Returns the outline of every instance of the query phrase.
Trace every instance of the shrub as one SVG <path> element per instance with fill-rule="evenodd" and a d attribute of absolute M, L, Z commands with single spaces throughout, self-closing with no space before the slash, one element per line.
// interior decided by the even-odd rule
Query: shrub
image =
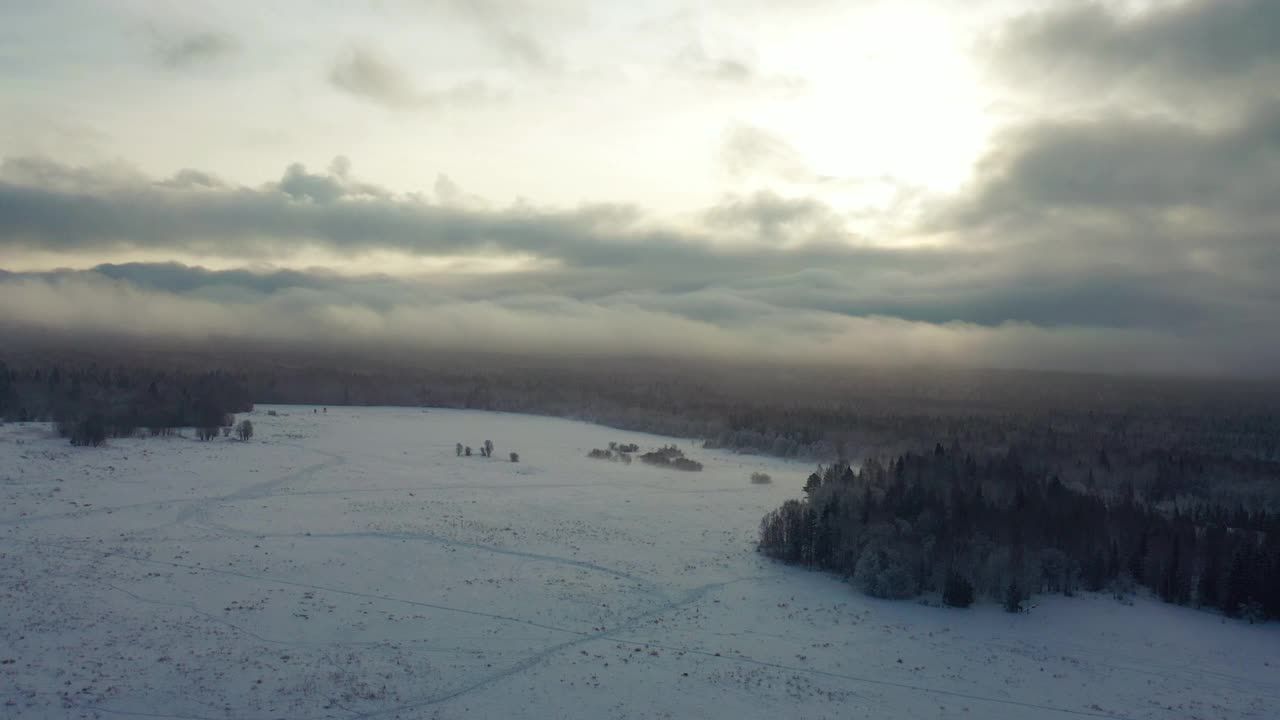
<path fill-rule="evenodd" d="M 966 608 L 974 602 L 974 587 L 969 580 L 957 572 L 951 570 L 946 578 L 943 595 L 943 602 L 950 607 Z"/>
<path fill-rule="evenodd" d="M 750 480 L 752 484 L 767 484 L 771 483 L 771 476 L 766 473 L 760 472 L 753 472 L 750 476 Z"/>
<path fill-rule="evenodd" d="M 102 414 L 94 412 L 88 415 L 80 421 L 68 427 L 72 445 L 99 447 L 105 443 L 107 432 L 105 419 Z M 60 433 L 64 429 L 60 427 Z"/>
<path fill-rule="evenodd" d="M 697 472 L 703 469 L 702 463 L 681 457 L 671 461 L 671 467 L 678 470 L 690 472 Z"/>
<path fill-rule="evenodd" d="M 246 441 L 252 438 L 254 433 L 254 427 L 250 420 L 245 419 L 236 428 L 237 435 L 241 441 Z"/>
<path fill-rule="evenodd" d="M 518 453 L 514 452 L 510 452 L 509 455 L 510 460 L 513 464 L 519 462 L 519 457 Z"/>

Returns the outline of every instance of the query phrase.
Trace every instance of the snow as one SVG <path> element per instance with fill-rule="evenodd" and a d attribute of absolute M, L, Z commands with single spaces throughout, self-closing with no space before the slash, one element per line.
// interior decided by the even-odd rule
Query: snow
<path fill-rule="evenodd" d="M 1106 596 L 1041 597 L 1031 614 L 1009 616 L 992 603 L 961 610 L 864 598 L 834 577 L 772 563 L 752 550 L 760 516 L 801 490 L 809 465 L 702 449 L 693 443 L 557 419 L 465 411 L 281 406 L 254 410 L 255 439 L 202 442 L 180 437 L 113 441 L 100 450 L 71 447 L 38 424 L 0 426 L 0 715 L 9 717 L 336 718 L 781 718 L 1280 718 L 1280 627 L 1246 624 L 1145 599 L 1127 607 Z M 587 451 L 615 440 L 650 448 L 674 441 L 707 469 L 697 474 L 587 459 Z M 455 457 L 455 442 L 477 446 L 493 439 L 495 458 Z M 769 486 L 750 483 L 753 470 L 774 476 Z"/>

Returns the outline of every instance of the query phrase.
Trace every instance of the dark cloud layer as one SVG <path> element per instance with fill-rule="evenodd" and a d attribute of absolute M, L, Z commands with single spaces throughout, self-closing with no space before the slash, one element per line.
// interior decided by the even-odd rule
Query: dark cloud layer
<path fill-rule="evenodd" d="M 1041 122 L 1010 132 L 980 170 L 977 210 L 985 214 L 1093 209 L 1140 212 L 1181 208 L 1198 208 L 1207 212 L 1232 213 L 1238 220 L 1251 214 L 1269 213 L 1280 187 L 1280 103 L 1250 110 L 1241 124 L 1206 130 L 1165 121 L 1111 116 L 1076 123 Z"/>
<path fill-rule="evenodd" d="M 535 270 L 496 275 L 446 271 L 415 277 L 341 276 L 328 272 L 217 272 L 174 264 L 113 264 L 88 271 L 8 275 L 0 279 L 0 294 L 12 322 L 72 329 L 98 322 L 130 332 L 231 335 L 258 338 L 342 337 L 352 342 L 428 343 L 436 346 L 603 352 L 656 351 L 694 355 L 791 356 L 795 359 L 883 361 L 890 358 L 1009 366 L 1257 372 L 1280 355 L 1280 340 L 1259 337 L 1280 299 L 1228 277 L 1130 255 L 1129 245 L 1108 249 L 1090 243 L 1077 252 L 1054 237 L 988 249 L 894 249 L 866 246 L 842 230 L 839 214 L 817 201 L 766 193 L 730 199 L 708 212 L 702 229 L 663 228 L 632 208 L 602 205 L 561 212 L 521 206 L 496 210 L 459 207 L 397 194 L 354 178 L 341 158 L 325 174 L 290 165 L 279 182 L 256 188 L 231 186 L 196 170 L 155 182 L 128 172 L 69 168 L 45 161 L 10 161 L 0 167 L 0 250 L 40 249 L 75 256 L 127 248 L 281 262 L 310 247 L 358 258 L 372 251 L 397 251 L 412 256 L 520 255 L 544 261 Z"/>
<path fill-rule="evenodd" d="M 1040 222 L 1055 212 L 1085 213 L 1158 222 L 1176 212 L 1184 221 L 1189 213 L 1202 221 L 1196 231 L 1232 235 L 1266 226 L 1272 221 L 1272 202 L 1280 186 L 1280 4 L 1266 0 L 1188 0 L 1135 13 L 1093 3 L 1066 6 L 1018 18 L 1001 33 L 993 58 L 996 73 L 1014 72 L 1026 82 L 1015 89 L 1035 94 L 1058 91 L 1052 115 L 1032 119 L 1003 136 L 979 170 L 978 180 L 968 194 L 970 219 L 1021 214 Z M 1093 105 L 1092 98 L 1119 84 L 1137 95 L 1120 104 Z M 1092 92 L 1056 87 L 1052 81 L 1063 76 L 1085 84 Z M 1185 103 L 1187 96 L 1199 93 L 1213 93 L 1212 101 Z M 1180 232 L 1191 231 L 1192 223 L 1183 221 Z"/>
<path fill-rule="evenodd" d="M 991 366 L 1161 372 L 1257 372 L 1258 345 L 1213 344 L 1214 336 L 1136 328 L 1065 326 L 1050 328 L 1022 322 L 992 324 L 916 321 L 884 314 L 849 314 L 848 285 L 841 276 L 810 278 L 833 281 L 831 286 L 810 288 L 781 277 L 681 291 L 622 290 L 580 299 L 529 283 L 455 285 L 375 276 L 351 278 L 303 273 L 213 272 L 175 265 L 137 265 L 70 272 L 0 275 L 0 300 L 8 310 L 0 326 L 49 328 L 65 332 L 111 330 L 126 336 L 170 336 L 184 339 L 229 338 L 278 342 L 324 342 L 333 347 L 393 347 L 545 353 L 663 354 L 671 356 L 782 360 L 797 364 L 842 362 L 945 363 Z"/>
<path fill-rule="evenodd" d="M 1022 308 L 1071 307 L 1064 315 L 1104 314 L 1117 324 L 1193 329 L 1212 327 L 1224 338 L 1251 326 L 1256 332 L 1252 350 L 1261 365 L 1277 340 L 1264 319 L 1280 309 L 1272 278 L 1280 267 L 1280 213 L 1274 202 L 1280 191 L 1280 4 L 1262 1 L 1223 2 L 1193 0 L 1131 13 L 1098 4 L 1071 5 L 1023 16 L 1004 29 L 992 58 L 994 75 L 1024 83 L 1011 88 L 1043 99 L 1049 110 L 1004 132 L 978 167 L 972 185 L 927 217 L 927 228 L 985 244 L 1007 259 L 1034 253 L 1043 268 L 1053 268 L 1041 290 L 1023 298 Z"/>
<path fill-rule="evenodd" d="M 1095 2 L 1064 5 L 1046 12 L 1027 15 L 1009 25 L 995 46 L 1001 63 L 1007 69 L 1029 80 L 1068 80 L 1097 88 L 1129 83 L 1141 87 L 1151 95 L 1232 94 L 1248 86 L 1263 88 L 1274 81 L 1280 64 L 1280 5 L 1272 0 L 1187 0 L 1138 13 L 1126 12 Z"/>

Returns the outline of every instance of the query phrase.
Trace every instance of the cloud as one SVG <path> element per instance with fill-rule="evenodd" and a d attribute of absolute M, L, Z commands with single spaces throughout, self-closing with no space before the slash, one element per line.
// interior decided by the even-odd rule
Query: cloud
<path fill-rule="evenodd" d="M 758 68 L 755 62 L 748 58 L 710 55 L 700 44 L 691 44 L 680 51 L 672 61 L 672 69 L 681 75 L 727 87 L 753 88 L 790 95 L 802 91 L 806 84 L 803 78 L 791 75 L 767 73 Z"/>
<path fill-rule="evenodd" d="M 374 51 L 365 47 L 355 47 L 340 56 L 330 68 L 327 80 L 336 88 L 356 97 L 376 103 L 391 109 L 432 109 L 471 104 L 491 99 L 493 94 L 486 85 L 477 81 L 460 83 L 440 90 L 422 90 L 417 87 L 406 72 L 383 58 Z"/>
<path fill-rule="evenodd" d="M 526 69 L 549 70 L 555 65 L 552 54 L 532 28 L 532 17 L 544 14 L 518 3 L 498 2 L 491 0 L 452 0 L 446 3 L 452 12 L 470 21 L 483 32 L 506 60 Z"/>
<path fill-rule="evenodd" d="M 1070 4 L 1021 16 L 998 33 L 991 48 L 993 58 L 1007 75 L 1026 83 L 1057 84 L 1096 95 L 1101 91 L 1118 89 L 1140 94 L 1147 99 L 1178 100 L 1185 112 L 1187 98 L 1239 98 L 1244 91 L 1276 98 L 1280 93 L 1280 37 L 1280 5 L 1270 0 L 1181 0 L 1131 12 L 1096 2 Z"/>
<path fill-rule="evenodd" d="M 154 52 L 159 63 L 166 68 L 173 70 L 187 69 L 198 65 L 215 61 L 233 53 L 239 49 L 239 41 L 233 36 L 225 33 L 213 31 L 205 31 L 188 34 L 176 39 L 157 42 Z"/>
<path fill-rule="evenodd" d="M 1160 120 L 1112 116 L 1092 121 L 1031 123 L 1006 135 L 979 168 L 974 212 L 984 215 L 1015 213 L 1044 214 L 1057 211 L 1094 210 L 1140 213 L 1187 210 L 1229 214 L 1232 223 L 1247 219 L 1252 214 L 1270 215 L 1280 186 L 1280 104 L 1255 109 L 1242 123 L 1208 131 Z"/>
<path fill-rule="evenodd" d="M 1165 302 L 1190 318 L 1215 313 L 1256 315 L 1276 298 L 1262 289 L 1280 264 L 1273 233 L 1280 219 L 1273 200 L 1280 191 L 1280 84 L 1280 40 L 1265 28 L 1276 27 L 1278 5 L 1246 0 L 1225 3 L 1183 1 L 1127 13 L 1098 4 L 1075 5 L 1022 16 L 1001 31 L 994 58 L 1003 70 L 1016 64 L 1014 92 L 1053 95 L 1051 117 L 1027 117 L 996 137 L 966 190 L 933 207 L 923 227 L 1019 256 L 1032 248 L 1068 273 L 1093 260 L 1104 267 L 1126 266 L 1147 274 L 1149 285 L 1159 278 L 1196 302 Z M 1187 94 L 1214 94 L 1212 116 L 1165 111 L 1183 105 Z M 1272 79 L 1257 92 L 1235 92 L 1239 82 L 1257 82 L 1263 75 Z M 1059 79 L 1093 84 L 1093 92 L 1082 92 L 1052 82 Z M 1121 87 L 1119 99 L 1097 105 L 1093 97 Z"/>
<path fill-rule="evenodd" d="M 811 182 L 815 176 L 800 152 L 780 136 L 762 128 L 740 123 L 732 126 L 727 132 L 720 150 L 720 159 L 726 170 L 733 176 L 741 178 L 756 175 L 766 175 L 794 182 Z"/>
<path fill-rule="evenodd" d="M 746 197 L 730 197 L 706 212 L 705 217 L 712 227 L 736 232 L 744 240 L 760 239 L 771 243 L 796 244 L 829 242 L 847 239 L 844 223 L 832 209 L 819 201 L 809 197 L 785 197 L 770 191 L 761 191 Z"/>
<path fill-rule="evenodd" d="M 1047 329 L 1020 322 L 986 326 L 960 322 L 932 323 L 882 316 L 852 316 L 816 310 L 779 307 L 731 292 L 704 290 L 682 296 L 637 292 L 601 300 L 580 300 L 561 296 L 530 294 L 466 298 L 416 286 L 387 286 L 376 301 L 364 300 L 362 286 L 379 284 L 376 279 L 256 280 L 241 273 L 209 273 L 190 269 L 133 267 L 69 273 L 0 276 L 0 300 L 10 311 L 0 325 L 72 332 L 100 332 L 105 328 L 124 336 L 310 343 L 322 341 L 329 349 L 489 350 L 560 355 L 564 353 L 784 360 L 792 364 L 874 362 L 1177 372 L 1215 372 L 1257 368 L 1257 347 L 1217 346 L 1210 339 L 1158 331 L 1078 327 Z"/>
<path fill-rule="evenodd" d="M 931 205 L 920 229 L 988 250 L 995 261 L 1010 265 L 998 306 L 1018 304 L 1023 317 L 1038 317 L 1041 325 L 1058 321 L 1165 329 L 1189 335 L 1261 328 L 1267 314 L 1279 310 L 1280 296 L 1269 288 L 1280 265 L 1274 228 L 1280 227 L 1280 211 L 1272 200 L 1280 193 L 1280 103 L 1275 91 L 1280 57 L 1276 36 L 1259 29 L 1275 26 L 1276 4 L 1262 2 L 1179 2 L 1128 13 L 1095 4 L 1052 9 L 1013 20 L 999 35 L 996 75 L 1014 82 L 1013 90 L 1049 95 L 1040 113 L 1022 119 L 995 137 L 964 191 Z M 954 307 L 974 322 L 1007 312 L 987 304 L 991 299 L 953 294 Z M 1212 95 L 1212 113 L 1170 112 L 1186 103 L 1189 93 L 1203 99 Z M 1256 349 L 1259 354 L 1272 352 L 1265 342 Z"/>
<path fill-rule="evenodd" d="M 0 178 L 7 178 L 9 166 L 47 165 L 44 175 L 57 178 L 55 183 L 0 181 L 0 246 L 66 251 L 118 248 L 156 248 L 262 259 L 283 258 L 305 247 L 322 247 L 348 255 L 388 249 L 418 255 L 514 253 L 545 257 L 575 268 L 619 268 L 629 264 L 635 269 L 682 276 L 715 271 L 733 262 L 754 263 L 769 259 L 752 254 L 769 252 L 781 268 L 830 260 L 825 249 L 803 255 L 756 250 L 728 254 L 712 247 L 704 236 L 647 225 L 643 213 L 628 206 L 594 205 L 572 210 L 543 210 L 519 205 L 497 211 L 464 205 L 432 203 L 420 196 L 398 196 L 378 186 L 333 174 L 314 174 L 298 163 L 288 167 L 280 181 L 259 188 L 194 186 L 173 179 L 157 182 L 132 177 L 109 183 L 94 171 L 19 159 L 0 164 Z M 765 228 L 773 241 L 787 228 L 800 224 L 802 211 L 817 213 L 819 206 L 787 208 L 787 201 L 763 196 L 752 201 L 737 201 L 717 212 L 724 224 Z"/>
<path fill-rule="evenodd" d="M 158 181 L 124 170 L 67 167 L 47 160 L 8 160 L 0 166 L 0 255 L 35 252 L 78 258 L 146 253 L 248 264 L 278 263 L 327 252 L 333 266 L 359 268 L 363 258 L 438 259 L 437 268 L 390 276 L 293 270 L 255 272 L 130 263 L 99 267 L 96 271 L 5 275 L 10 322 L 73 329 L 91 321 L 130 332 L 238 333 L 251 338 L 351 337 L 353 341 L 451 342 L 550 351 L 574 347 L 586 352 L 654 351 L 752 357 L 799 354 L 815 358 L 909 357 L 981 364 L 1099 369 L 1126 363 L 1170 370 L 1253 371 L 1280 358 L 1280 342 L 1264 342 L 1280 303 L 1269 279 L 1280 258 L 1268 228 L 1247 225 L 1183 227 L 1172 222 L 1141 225 L 1113 188 L 1095 196 L 1053 176 L 1037 185 L 1027 153 L 1045 151 L 1045 138 L 1034 134 L 989 167 L 969 196 L 935 219 L 970 242 L 936 247 L 896 248 L 872 246 L 847 232 L 841 215 L 812 197 L 765 191 L 726 198 L 689 226 L 664 225 L 633 206 L 599 205 L 566 210 L 517 205 L 502 209 L 463 201 L 444 177 L 432 195 L 400 194 L 361 180 L 344 157 L 320 173 L 294 163 L 274 182 L 257 187 L 232 186 L 194 169 Z M 494 275 L 460 269 L 456 259 L 529 258 L 528 269 Z M 77 317 L 74 302 L 48 299 L 59 292 L 100 309 Z M 174 309 L 188 305 L 192 320 L 180 329 Z M 1083 142 L 1068 132 L 1065 148 Z M 1233 198 L 1226 208 L 1253 207 Z"/>

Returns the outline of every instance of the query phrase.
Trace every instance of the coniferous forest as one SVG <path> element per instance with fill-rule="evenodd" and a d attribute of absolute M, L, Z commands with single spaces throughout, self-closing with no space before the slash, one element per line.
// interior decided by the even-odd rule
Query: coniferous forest
<path fill-rule="evenodd" d="M 780 561 L 831 571 L 850 579 L 858 589 L 876 597 L 907 598 L 938 591 L 945 603 L 965 607 L 976 597 L 1001 602 L 1010 612 L 1025 608 L 1035 594 L 1112 590 L 1122 598 L 1136 586 L 1147 588 L 1166 602 L 1214 609 L 1253 621 L 1280 618 L 1280 514 L 1240 505 L 1233 507 L 1187 499 L 1155 503 L 1138 497 L 1131 482 L 1105 488 L 1068 484 L 1010 452 L 977 456 L 958 447 L 937 445 L 932 452 L 906 453 L 885 464 L 871 460 L 855 471 L 846 463 L 833 464 L 808 477 L 802 499 L 790 500 L 761 520 L 759 549 Z"/>
<path fill-rule="evenodd" d="M 200 437 L 208 439 L 220 428 L 231 426 L 234 413 L 250 410 L 253 406 L 244 375 L 220 371 L 157 370 L 143 366 L 100 366 L 96 363 L 10 368 L 0 361 L 0 419 L 14 421 L 48 421 L 54 423 L 60 434 L 79 445 L 100 445 L 109 438 L 131 436 L 143 431 L 152 435 L 164 435 L 186 427 L 196 428 Z"/>

